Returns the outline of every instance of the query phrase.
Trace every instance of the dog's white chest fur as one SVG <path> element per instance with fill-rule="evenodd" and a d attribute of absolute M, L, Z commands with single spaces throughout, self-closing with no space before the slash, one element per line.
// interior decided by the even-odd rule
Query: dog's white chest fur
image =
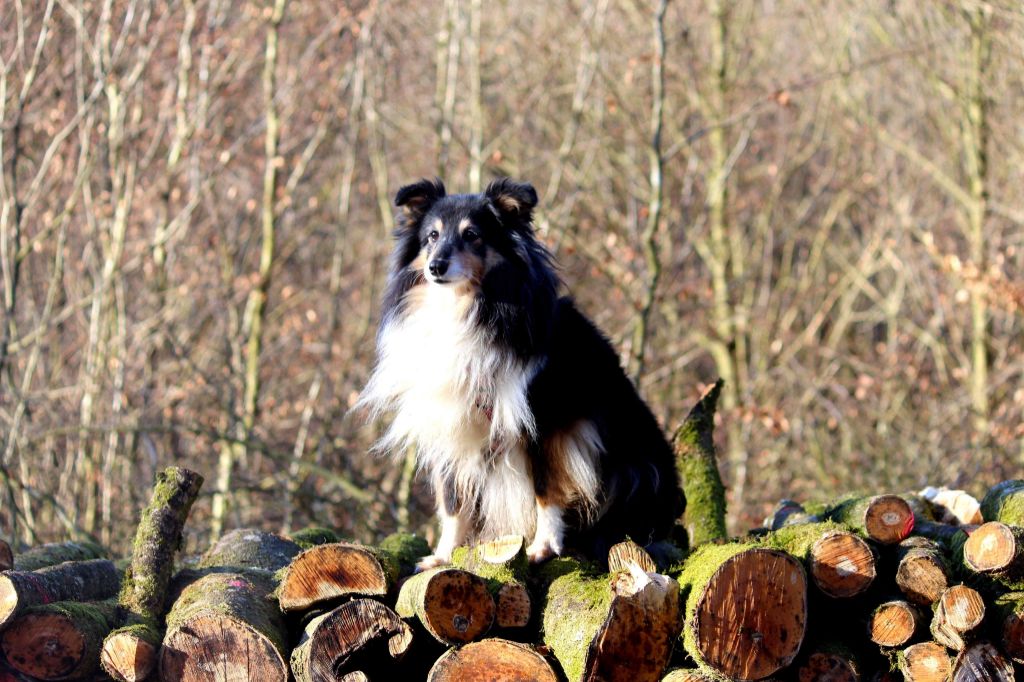
<path fill-rule="evenodd" d="M 418 449 L 420 466 L 428 471 L 435 481 L 440 477 L 452 477 L 464 504 L 478 505 L 481 537 L 515 533 L 529 537 L 535 528 L 535 501 L 523 439 L 536 429 L 527 399 L 527 386 L 538 368 L 496 348 L 469 318 L 470 297 L 451 287 L 428 285 L 415 290 L 406 314 L 389 322 L 381 331 L 378 363 L 360 401 L 377 412 L 393 412 L 394 419 L 378 446 L 396 453 L 411 445 Z"/>

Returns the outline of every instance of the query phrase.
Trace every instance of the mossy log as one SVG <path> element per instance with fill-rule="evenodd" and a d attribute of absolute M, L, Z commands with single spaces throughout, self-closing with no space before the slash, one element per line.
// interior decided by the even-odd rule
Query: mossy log
<path fill-rule="evenodd" d="M 465 643 L 480 638 L 490 629 L 495 617 L 495 605 L 484 579 L 470 572 L 455 568 L 439 567 L 412 576 L 401 586 L 395 609 L 402 618 L 417 618 L 431 636 L 441 643 L 449 645 Z"/>
<path fill-rule="evenodd" d="M 1024 528 L 1007 525 L 1001 522 L 994 521 L 985 523 L 972 531 L 963 546 L 963 561 L 970 570 L 990 576 L 1013 587 L 1024 574 Z"/>
<path fill-rule="evenodd" d="M 820 521 L 818 516 L 808 513 L 803 505 L 793 500 L 785 499 L 779 501 L 768 516 L 763 520 L 762 527 L 768 530 L 775 531 L 787 526 L 800 524 L 813 523 Z"/>
<path fill-rule="evenodd" d="M 1006 655 L 1011 657 L 1015 662 L 1024 664 L 1024 592 L 1009 592 L 997 597 L 990 602 L 991 609 L 994 615 L 992 629 L 998 644 Z"/>
<path fill-rule="evenodd" d="M 909 536 L 914 527 L 915 517 L 910 505 L 903 497 L 896 495 L 879 495 L 870 497 L 851 498 L 840 503 L 827 512 L 828 519 L 845 524 L 865 536 L 882 544 L 896 544 Z"/>
<path fill-rule="evenodd" d="M 935 642 L 923 642 L 906 647 L 897 657 L 897 665 L 906 682 L 948 682 L 952 669 L 952 661 L 945 647 Z"/>
<path fill-rule="evenodd" d="M 410 574 L 414 568 L 416 559 L 430 553 L 429 545 L 422 538 L 409 534 L 396 534 L 388 538 L 378 547 L 345 542 L 335 542 L 310 546 L 297 555 L 279 574 L 280 582 L 277 594 L 282 610 L 287 612 L 307 610 L 313 606 L 345 596 L 380 596 L 389 593 L 400 577 Z"/>
<path fill-rule="evenodd" d="M 596 575 L 579 566 L 553 580 L 547 590 L 543 612 L 543 626 L 545 641 L 558 660 L 569 682 L 582 682 L 627 680 L 631 682 L 658 681 L 667 664 L 680 629 L 680 597 L 678 583 L 668 576 L 646 572 L 632 562 L 628 571 Z"/>
<path fill-rule="evenodd" d="M 0 537 L 0 571 L 5 571 L 13 569 L 13 552 L 8 542 Z"/>
<path fill-rule="evenodd" d="M 980 504 L 982 519 L 987 522 L 998 521 L 1008 525 L 1024 527 L 1024 480 L 1008 480 L 996 484 L 987 491 Z"/>
<path fill-rule="evenodd" d="M 242 573 L 213 573 L 205 575 L 184 588 L 167 615 L 167 627 L 160 654 L 160 677 L 167 682 L 182 682 L 192 680 L 210 680 L 213 670 L 213 679 L 236 681 L 250 680 L 283 681 L 288 680 L 286 629 L 276 602 L 268 598 L 276 585 L 270 574 L 256 571 Z"/>
<path fill-rule="evenodd" d="M 956 536 L 963 531 L 965 527 L 943 523 L 927 521 L 915 520 L 915 524 L 913 535 L 922 537 L 943 545 L 948 545 L 953 539 Z"/>
<path fill-rule="evenodd" d="M 897 566 L 896 577 L 896 584 L 910 602 L 925 605 L 935 603 L 949 584 L 949 569 L 940 547 L 934 541 L 918 536 L 913 536 L 901 542 L 896 551 Z"/>
<path fill-rule="evenodd" d="M 976 642 L 965 648 L 959 653 L 954 661 L 951 678 L 952 682 L 1013 682 L 1015 678 L 1013 664 L 996 647 L 987 642 Z"/>
<path fill-rule="evenodd" d="M 19 571 L 32 571 L 69 561 L 82 561 L 109 558 L 104 549 L 94 542 L 88 541 L 74 542 L 51 543 L 37 546 L 15 556 L 13 562 L 13 569 Z"/>
<path fill-rule="evenodd" d="M 369 677 L 372 671 L 381 671 L 380 679 L 387 679 L 389 663 L 400 659 L 409 648 L 413 637 L 412 629 L 392 610 L 380 602 L 359 597 L 313 619 L 306 626 L 301 640 L 290 656 L 291 670 L 297 682 L 317 682 L 333 680 L 348 674 L 361 673 Z M 370 671 L 360 670 L 364 666 L 370 667 Z"/>
<path fill-rule="evenodd" d="M 103 647 L 102 664 L 107 673 L 116 679 L 127 682 L 144 679 L 149 676 L 157 662 L 157 653 L 163 634 L 162 625 L 167 606 L 166 598 L 174 564 L 174 557 L 181 545 L 184 525 L 203 482 L 203 476 L 184 468 L 172 466 L 159 473 L 156 479 L 148 506 L 143 510 L 136 532 L 130 566 L 126 572 L 118 600 L 127 623 L 110 634 Z"/>
<path fill-rule="evenodd" d="M 309 549 L 310 547 L 342 541 L 344 539 L 332 530 L 327 528 L 317 526 L 313 526 L 298 530 L 289 534 L 287 538 L 301 547 L 303 549 Z"/>
<path fill-rule="evenodd" d="M 804 638 L 807 620 L 807 579 L 802 564 L 795 558 L 783 552 L 740 543 L 721 545 L 705 545 L 697 549 L 685 563 L 678 579 L 686 597 L 683 636 L 684 647 L 701 669 L 716 676 L 741 680 L 754 680 L 769 676 L 789 665 L 798 653 Z"/>
<path fill-rule="evenodd" d="M 888 648 L 903 647 L 909 644 L 915 636 L 926 629 L 929 621 L 919 607 L 904 600 L 893 600 L 881 604 L 874 609 L 869 620 L 868 630 L 870 640 L 881 647 Z"/>
<path fill-rule="evenodd" d="M 724 381 L 720 379 L 696 404 L 677 430 L 673 439 L 677 465 L 687 504 L 685 515 L 685 524 L 691 546 L 698 546 L 705 543 L 727 539 L 725 491 L 718 468 L 713 439 L 714 419 L 718 398 Z"/>
<path fill-rule="evenodd" d="M 504 682 L 557 682 L 559 678 L 548 660 L 534 648 L 525 644 L 498 638 L 490 638 L 449 650 L 439 658 L 429 671 L 426 682 L 490 682 L 498 679 Z"/>
<path fill-rule="evenodd" d="M 967 642 L 975 633 L 981 624 L 985 614 L 986 606 L 980 594 L 975 590 L 965 585 L 956 585 L 945 590 L 936 604 L 930 627 L 933 638 L 938 642 L 951 649 L 959 651 L 965 647 Z"/>
<path fill-rule="evenodd" d="M 452 562 L 454 566 L 471 572 L 485 579 L 495 601 L 495 626 L 502 628 L 513 628 L 524 627 L 529 623 L 532 613 L 532 599 L 526 585 L 529 564 L 525 549 L 525 539 L 521 536 L 506 536 L 471 547 L 460 547 L 453 553 Z"/>
<path fill-rule="evenodd" d="M 34 606 L 25 610 L 0 634 L 0 644 L 8 664 L 23 674 L 42 680 L 80 679 L 97 673 L 100 668 L 100 652 L 104 638 L 116 623 L 118 617 L 116 600 L 102 602 L 61 602 Z"/>
<path fill-rule="evenodd" d="M 279 535 L 255 529 L 236 529 L 226 534 L 212 547 L 205 553 L 196 566 L 197 569 L 226 567 L 233 568 L 260 569 L 266 571 L 278 571 L 287 566 L 302 550 L 298 544 Z"/>
<path fill-rule="evenodd" d="M 116 596 L 121 583 L 120 575 L 113 563 L 105 558 L 85 561 L 72 561 L 31 571 L 13 570 L 0 574 L 0 628 L 14 620 L 21 612 L 32 606 L 63 601 L 86 601 L 103 600 Z"/>
<path fill-rule="evenodd" d="M 766 536 L 762 542 L 769 548 L 781 549 L 803 561 L 814 583 L 824 594 L 836 598 L 847 598 L 855 596 L 867 590 L 876 578 L 876 556 L 866 541 L 835 523 L 823 522 L 786 526 Z"/>

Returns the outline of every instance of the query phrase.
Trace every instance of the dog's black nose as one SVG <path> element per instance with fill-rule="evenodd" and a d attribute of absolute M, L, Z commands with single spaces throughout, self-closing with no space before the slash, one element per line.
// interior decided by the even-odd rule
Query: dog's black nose
<path fill-rule="evenodd" d="M 440 277 L 444 275 L 448 268 L 448 261 L 446 260 L 435 259 L 429 262 L 428 269 L 431 275 L 435 277 Z"/>

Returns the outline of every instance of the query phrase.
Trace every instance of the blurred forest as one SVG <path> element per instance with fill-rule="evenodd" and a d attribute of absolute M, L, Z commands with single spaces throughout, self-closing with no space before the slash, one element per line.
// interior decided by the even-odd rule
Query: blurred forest
<path fill-rule="evenodd" d="M 0 533 L 31 543 L 85 533 L 124 549 L 156 470 L 172 462 L 202 471 L 208 479 L 191 524 L 193 547 L 230 527 L 249 524 L 277 530 L 321 523 L 366 540 L 402 526 L 430 533 L 432 505 L 409 460 L 368 456 L 376 428 L 347 413 L 369 372 L 393 216 L 391 197 L 401 184 L 437 174 L 452 191 L 474 191 L 498 174 L 534 182 L 542 199 L 536 227 L 559 259 L 568 288 L 610 337 L 668 431 L 716 377 L 726 378 L 717 437 L 734 530 L 750 526 L 780 497 L 819 498 L 854 490 L 899 491 L 934 482 L 980 491 L 995 481 L 1022 476 L 1024 439 L 1024 13 L 1019 0 L 676 0 L 354 2 L 268 0 L 0 0 Z"/>

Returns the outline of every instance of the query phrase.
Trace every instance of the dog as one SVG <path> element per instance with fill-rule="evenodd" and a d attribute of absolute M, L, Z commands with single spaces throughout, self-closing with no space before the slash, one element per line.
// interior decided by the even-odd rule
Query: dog
<path fill-rule="evenodd" d="M 420 469 L 427 473 L 435 493 L 441 530 L 432 555 L 420 562 L 421 569 L 450 562 L 453 549 L 469 541 L 514 533 L 530 540 L 526 551 L 534 563 L 570 551 L 603 561 L 611 545 L 628 537 L 642 544 L 666 537 L 685 506 L 671 449 L 657 421 L 621 367 L 611 343 L 561 290 L 552 256 L 535 235 L 531 216 L 539 200 L 533 186 L 506 178 L 494 180 L 483 193 L 448 195 L 441 180 L 424 180 L 399 188 L 394 203 L 401 208 L 377 341 L 377 361 L 358 403 L 375 419 L 387 413 L 394 417 L 374 448 L 397 453 L 414 446 Z"/>

